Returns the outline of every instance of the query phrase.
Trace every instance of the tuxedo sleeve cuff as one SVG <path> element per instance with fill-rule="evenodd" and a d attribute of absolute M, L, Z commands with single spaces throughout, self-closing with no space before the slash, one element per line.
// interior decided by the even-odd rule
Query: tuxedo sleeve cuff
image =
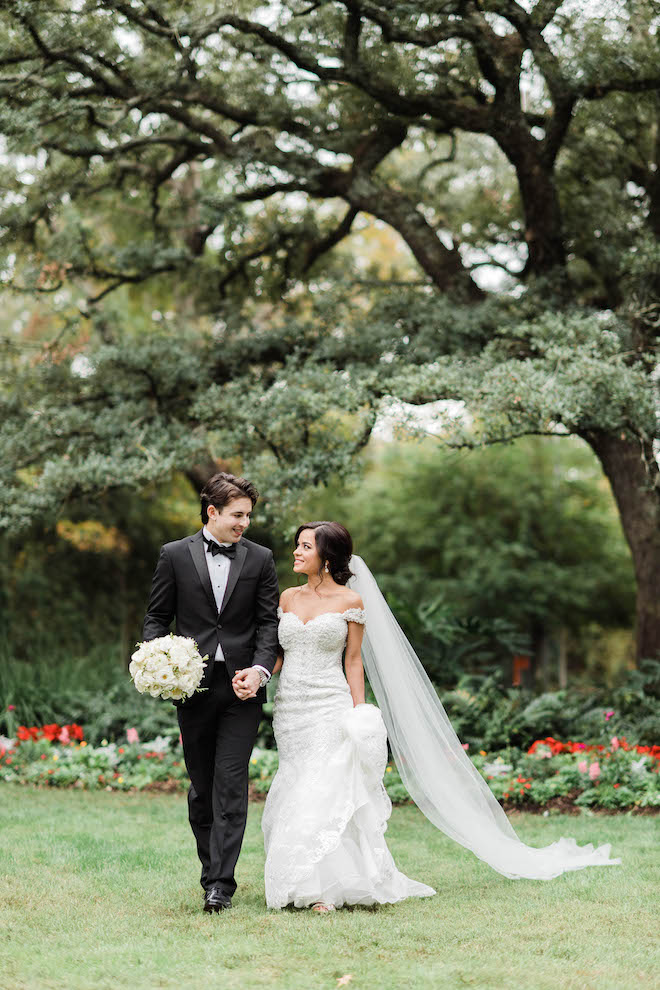
<path fill-rule="evenodd" d="M 253 664 L 254 669 L 256 669 L 261 671 L 266 674 L 268 680 L 270 680 L 271 674 L 271 672 L 266 669 L 266 668 L 262 666 L 257 664 Z"/>

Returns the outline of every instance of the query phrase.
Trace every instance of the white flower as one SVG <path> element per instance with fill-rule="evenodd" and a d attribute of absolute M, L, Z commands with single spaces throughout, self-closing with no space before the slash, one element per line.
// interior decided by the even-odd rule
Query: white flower
<path fill-rule="evenodd" d="M 149 744 L 148 749 L 151 751 L 160 752 L 164 752 L 169 748 L 170 742 L 169 738 L 159 735 Z"/>
<path fill-rule="evenodd" d="M 499 762 L 488 763 L 483 765 L 482 773 L 491 776 L 505 776 L 512 770 L 512 766 L 498 761 Z"/>
<path fill-rule="evenodd" d="M 129 666 L 129 672 L 139 693 L 147 693 L 154 697 L 185 699 L 199 687 L 208 657 L 201 658 L 195 642 L 190 638 L 170 635 L 139 644 L 132 656 Z"/>

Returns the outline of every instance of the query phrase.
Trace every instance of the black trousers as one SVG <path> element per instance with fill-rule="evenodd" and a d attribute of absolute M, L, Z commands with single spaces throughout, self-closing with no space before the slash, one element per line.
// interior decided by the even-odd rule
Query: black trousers
<path fill-rule="evenodd" d="M 247 815 L 249 761 L 262 713 L 262 706 L 254 701 L 240 701 L 235 695 L 224 661 L 215 663 L 210 688 L 178 708 L 178 719 L 182 737 L 185 762 L 191 782 L 188 796 L 189 820 L 196 840 L 198 855 L 202 865 L 201 884 L 205 890 L 217 884 L 230 896 L 236 891 L 234 872 L 242 844 Z"/>

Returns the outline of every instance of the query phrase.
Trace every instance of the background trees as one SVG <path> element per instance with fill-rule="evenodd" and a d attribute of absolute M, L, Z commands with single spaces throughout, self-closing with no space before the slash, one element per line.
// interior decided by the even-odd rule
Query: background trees
<path fill-rule="evenodd" d="M 43 350 L 37 363 L 20 347 L 24 316 L 6 344 L 7 382 L 2 391 L 1 492 L 4 526 L 15 528 L 58 512 L 70 499 L 129 484 L 139 487 L 181 467 L 199 485 L 220 457 L 236 463 L 294 502 L 307 487 L 346 473 L 369 437 L 383 402 L 424 403 L 452 399 L 465 406 L 441 406 L 443 439 L 464 448 L 527 434 L 573 433 L 593 447 L 612 486 L 637 575 L 637 655 L 653 655 L 660 647 L 660 546 L 655 368 L 658 306 L 658 226 L 660 222 L 657 14 L 651 1 L 611 3 L 605 11 L 545 0 L 524 7 L 510 0 L 462 0 L 416 5 L 341 1 L 271 6 L 126 2 L 22 3 L 3 5 L 0 90 L 7 151 L 0 177 L 5 191 L 1 219 L 5 282 L 48 300 Z M 388 263 L 361 250 L 374 219 L 396 233 L 399 249 Z M 270 497 L 271 520 L 286 513 L 286 501 Z"/>
<path fill-rule="evenodd" d="M 311 495 L 301 511 L 306 518 L 337 518 L 350 526 L 358 553 L 364 553 L 436 683 L 451 685 L 466 671 L 499 665 L 510 683 L 513 654 L 525 654 L 533 660 L 524 680 L 548 687 L 566 683 L 566 671 L 589 680 L 611 679 L 630 658 L 622 644 L 614 669 L 600 631 L 629 628 L 634 612 L 632 566 L 611 499 L 592 454 L 579 443 L 559 439 L 529 438 L 509 447 L 467 453 L 439 451 L 435 439 L 420 445 L 386 443 L 372 447 L 364 476 L 347 490 L 344 484 Z M 283 581 L 290 585 L 290 546 L 278 548 Z"/>

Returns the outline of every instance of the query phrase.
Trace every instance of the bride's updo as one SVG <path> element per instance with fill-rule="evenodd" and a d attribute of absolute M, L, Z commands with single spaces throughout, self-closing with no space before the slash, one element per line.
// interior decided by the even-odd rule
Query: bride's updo
<path fill-rule="evenodd" d="M 316 549 L 321 561 L 319 576 L 323 573 L 326 561 L 331 576 L 336 583 L 343 585 L 353 576 L 349 568 L 349 562 L 353 552 L 353 545 L 351 536 L 347 529 L 341 524 L 333 521 L 316 521 L 303 524 L 298 529 L 295 536 L 295 545 L 297 546 L 300 533 L 308 529 L 314 531 L 316 544 Z"/>

